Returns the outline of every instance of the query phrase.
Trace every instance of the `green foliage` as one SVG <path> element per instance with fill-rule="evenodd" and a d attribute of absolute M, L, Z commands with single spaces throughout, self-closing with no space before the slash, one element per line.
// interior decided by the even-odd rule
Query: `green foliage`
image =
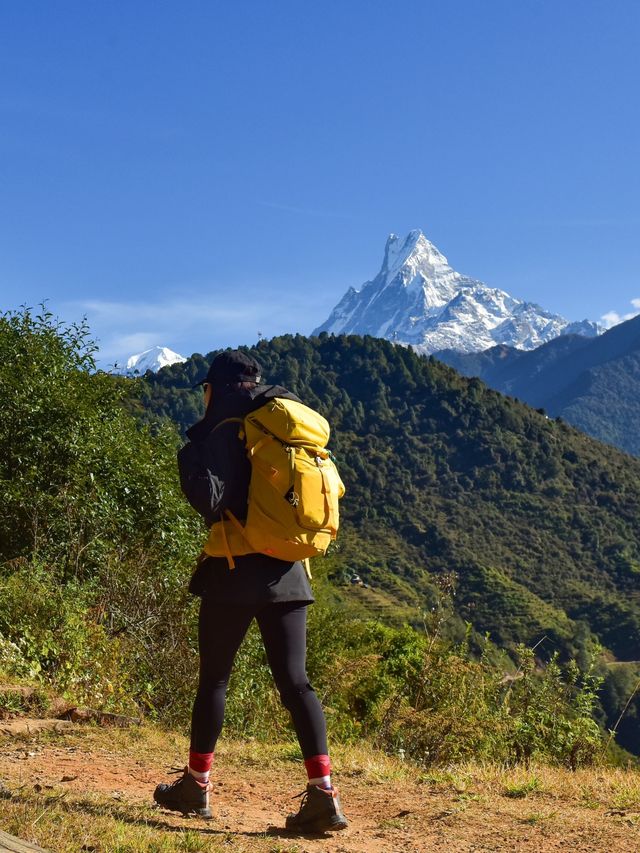
<path fill-rule="evenodd" d="M 532 650 L 520 645 L 518 652 L 520 660 L 517 673 L 521 678 L 514 680 L 504 700 L 505 709 L 513 716 L 514 724 L 509 734 L 512 750 L 519 759 L 527 761 L 543 752 L 574 769 L 595 759 L 602 747 L 602 734 L 593 716 L 602 679 L 594 673 L 592 665 L 586 672 L 581 672 L 573 660 L 562 669 L 555 654 L 540 674 L 536 673 L 536 661 Z"/>
<path fill-rule="evenodd" d="M 407 755 L 428 765 L 475 758 L 513 762 L 541 758 L 572 767 L 595 761 L 602 747 L 602 734 L 593 717 L 600 680 L 589 670 L 582 674 L 573 662 L 563 667 L 554 658 L 545 668 L 537 668 L 533 652 L 522 646 L 517 649 L 515 674 L 505 673 L 509 658 L 493 661 L 490 643 L 478 659 L 469 653 L 468 639 L 457 645 L 439 635 L 441 625 L 437 622 L 421 633 L 408 627 L 394 628 L 371 622 L 353 622 L 350 613 L 320 604 L 313 608 L 309 648 L 310 671 L 327 711 L 331 735 L 347 740 L 367 736 L 389 751 Z M 333 656 L 329 659 L 321 638 L 331 631 Z"/>
<path fill-rule="evenodd" d="M 38 315 L 29 310 L 0 315 L 0 395 L 4 402 L 0 425 L 0 499 L 4 510 L 0 517 L 0 627 L 2 662 L 6 671 L 39 674 L 84 700 L 122 703 L 125 699 L 162 708 L 171 702 L 164 694 L 158 672 L 166 639 L 179 633 L 182 644 L 186 602 L 186 577 L 201 540 L 201 525 L 182 498 L 175 468 L 175 452 L 180 442 L 172 426 L 144 427 L 125 409 L 134 385 L 121 378 L 94 372 L 93 347 L 85 325 L 63 326 L 44 309 Z"/>
<path fill-rule="evenodd" d="M 90 585 L 71 581 L 61 586 L 53 574 L 37 564 L 23 561 L 0 585 L 0 635 L 11 640 L 18 647 L 20 656 L 11 669 L 32 678 L 39 677 L 74 695 L 80 696 L 88 702 L 107 707 L 127 701 L 129 685 L 122 680 L 122 672 L 118 665 L 118 644 L 92 616 L 93 589 Z"/>
<path fill-rule="evenodd" d="M 132 389 L 128 381 L 94 371 L 93 347 L 85 325 L 64 327 L 45 311 L 37 316 L 28 310 L 0 315 L 0 396 L 4 402 L 0 428 L 0 499 L 4 510 L 0 518 L 0 554 L 5 561 L 25 556 L 56 564 L 56 571 L 66 578 L 89 577 L 110 553 L 125 559 L 137 552 L 156 552 L 161 560 L 175 559 L 194 543 L 197 527 L 180 494 L 174 473 L 177 438 L 171 427 L 162 426 L 153 434 L 125 412 L 122 402 Z"/>

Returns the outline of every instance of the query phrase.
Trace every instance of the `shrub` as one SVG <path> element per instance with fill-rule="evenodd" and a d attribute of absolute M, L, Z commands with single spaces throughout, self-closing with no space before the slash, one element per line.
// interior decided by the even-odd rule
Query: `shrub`
<path fill-rule="evenodd" d="M 62 326 L 46 311 L 36 315 L 26 310 L 0 315 L 0 396 L 4 402 L 0 426 L 0 500 L 4 508 L 0 518 L 0 558 L 7 562 L 21 556 L 51 565 L 61 579 L 84 579 L 92 576 L 105 559 L 114 554 L 121 560 L 138 551 L 155 553 L 162 561 L 177 560 L 194 547 L 199 534 L 197 520 L 182 500 L 175 472 L 176 430 L 165 424 L 152 432 L 125 411 L 124 402 L 132 391 L 128 380 L 95 371 L 94 348 L 85 325 Z"/>
<path fill-rule="evenodd" d="M 70 581 L 62 586 L 45 566 L 22 560 L 0 585 L 0 635 L 19 653 L 11 660 L 5 660 L 5 672 L 38 678 L 87 703 L 104 707 L 125 707 L 130 705 L 131 687 L 124 676 L 118 639 L 110 636 L 96 620 L 91 607 L 95 592 L 90 584 Z"/>

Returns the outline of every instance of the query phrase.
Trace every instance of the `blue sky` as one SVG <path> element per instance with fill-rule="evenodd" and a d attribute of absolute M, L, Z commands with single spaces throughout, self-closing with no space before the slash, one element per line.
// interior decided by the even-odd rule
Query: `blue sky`
<path fill-rule="evenodd" d="M 301 2 L 286 0 L 78 2 L 31 0 L 0 5 L 0 309 L 47 300 L 67 320 L 87 314 L 108 363 L 159 342 L 186 355 L 289 331 L 308 332 L 321 322 L 349 286 L 358 286 L 378 271 L 387 234 L 421 228 L 458 270 L 573 319 L 625 316 L 640 309 L 640 120 L 637 101 L 640 78 L 640 4 L 634 0 L 498 0 Z"/>

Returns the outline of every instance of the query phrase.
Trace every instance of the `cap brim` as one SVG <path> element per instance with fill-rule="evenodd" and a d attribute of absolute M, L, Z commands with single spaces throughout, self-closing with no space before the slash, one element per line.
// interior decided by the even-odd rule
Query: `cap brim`
<path fill-rule="evenodd" d="M 259 385 L 262 380 L 262 375 L 240 375 L 229 380 L 228 384 L 232 384 L 238 382 L 252 382 Z M 204 379 L 192 386 L 192 390 L 205 384 L 212 384 L 211 378 L 205 377 Z"/>

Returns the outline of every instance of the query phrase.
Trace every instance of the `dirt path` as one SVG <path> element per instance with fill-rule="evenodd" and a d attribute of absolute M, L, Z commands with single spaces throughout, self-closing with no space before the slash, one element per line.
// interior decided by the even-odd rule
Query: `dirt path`
<path fill-rule="evenodd" d="M 158 732 L 109 732 L 95 727 L 27 739 L 4 738 L 0 744 L 0 778 L 5 786 L 0 813 L 13 821 L 1 826 L 53 851 L 82 850 L 94 851 L 152 849 L 148 840 L 136 839 L 136 826 L 159 836 L 181 838 L 180 845 L 156 849 L 262 851 L 273 853 L 311 853 L 316 850 L 337 853 L 404 853 L 482 851 L 560 851 L 624 853 L 640 850 L 640 810 L 638 773 L 613 783 L 591 771 L 590 775 L 565 774 L 571 781 L 564 785 L 559 770 L 540 780 L 528 770 L 520 789 L 516 777 L 505 777 L 502 771 L 472 773 L 468 771 L 426 777 L 387 758 L 372 759 L 365 751 L 338 754 L 336 763 L 343 765 L 339 781 L 343 803 L 350 825 L 347 831 L 324 838 L 295 838 L 281 830 L 285 813 L 298 807 L 292 797 L 302 786 L 301 762 L 258 744 L 233 744 L 223 747 L 217 757 L 212 802 L 214 820 L 185 819 L 150 807 L 151 795 L 157 782 L 167 778 L 158 759 L 183 755 L 183 739 L 172 738 L 169 748 Z M 52 836 L 49 824 L 58 813 L 60 826 L 79 816 L 79 826 L 89 825 L 83 837 L 67 841 L 60 829 Z M 127 826 L 133 834 L 126 847 L 111 846 L 109 831 L 101 827 L 103 819 Z"/>

